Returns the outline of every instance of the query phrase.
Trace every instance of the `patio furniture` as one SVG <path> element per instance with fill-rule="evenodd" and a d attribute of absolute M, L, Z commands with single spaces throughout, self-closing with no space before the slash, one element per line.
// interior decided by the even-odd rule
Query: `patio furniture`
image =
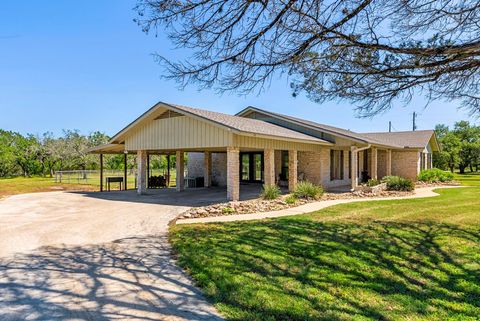
<path fill-rule="evenodd" d="M 167 178 L 164 176 L 161 175 L 157 176 L 152 176 L 148 178 L 148 188 L 162 188 L 167 187 Z"/>
<path fill-rule="evenodd" d="M 106 180 L 107 186 L 107 190 L 110 191 L 111 189 L 111 183 L 119 183 L 119 190 L 122 190 L 123 182 L 124 182 L 124 178 L 122 177 L 107 177 Z"/>

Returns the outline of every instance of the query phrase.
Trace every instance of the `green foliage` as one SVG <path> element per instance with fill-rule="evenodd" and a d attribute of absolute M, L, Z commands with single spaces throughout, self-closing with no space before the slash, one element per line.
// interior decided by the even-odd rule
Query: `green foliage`
<path fill-rule="evenodd" d="M 275 199 L 279 197 L 281 193 L 280 188 L 276 185 L 263 185 L 263 188 L 261 193 L 260 196 L 261 197 L 266 200 L 271 200 Z"/>
<path fill-rule="evenodd" d="M 387 176 L 382 179 L 382 181 L 386 183 L 386 186 L 387 190 L 394 191 L 413 191 L 415 187 L 414 183 L 412 180 L 398 176 Z"/>
<path fill-rule="evenodd" d="M 369 179 L 367 182 L 367 186 L 371 187 L 376 186 L 382 183 L 381 182 L 381 181 L 377 179 Z"/>
<path fill-rule="evenodd" d="M 294 204 L 298 201 L 297 197 L 294 196 L 296 195 L 290 194 L 292 195 L 288 195 L 285 199 L 285 203 L 289 204 L 290 205 Z"/>
<path fill-rule="evenodd" d="M 303 181 L 298 183 L 293 193 L 294 196 L 298 198 L 306 198 L 306 199 L 310 198 L 317 199 L 321 197 L 323 195 L 324 191 L 322 187 L 314 184 L 308 181 Z"/>
<path fill-rule="evenodd" d="M 426 170 L 422 170 L 418 176 L 418 180 L 420 181 L 427 182 L 443 182 L 452 181 L 454 176 L 452 173 L 441 170 L 441 169 L 434 168 L 432 169 Z"/>
<path fill-rule="evenodd" d="M 226 207 L 222 208 L 222 213 L 225 214 L 230 214 L 235 213 L 235 210 L 231 207 Z"/>
<path fill-rule="evenodd" d="M 453 131 L 444 125 L 437 125 L 436 128 L 437 137 L 443 150 L 439 153 L 435 153 L 433 159 L 435 167 L 446 170 L 447 168 L 453 173 L 455 168 L 458 167 L 461 173 L 464 173 L 466 168 L 469 167 L 472 172 L 475 166 L 475 170 L 477 170 L 480 163 L 480 126 L 471 125 L 468 121 L 462 121 L 455 123 Z"/>

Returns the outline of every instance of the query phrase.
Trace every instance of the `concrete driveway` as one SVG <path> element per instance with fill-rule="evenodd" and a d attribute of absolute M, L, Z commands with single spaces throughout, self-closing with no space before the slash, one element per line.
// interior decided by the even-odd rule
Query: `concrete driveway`
<path fill-rule="evenodd" d="M 102 193 L 78 193 L 56 192 L 18 195 L 0 201 L 0 320 L 209 320 L 221 320 L 214 308 L 208 303 L 172 259 L 167 237 L 168 222 L 189 207 L 223 200 L 225 194 L 212 189 L 179 193 L 169 190 L 154 192 L 150 195 L 138 197 L 134 191 Z"/>

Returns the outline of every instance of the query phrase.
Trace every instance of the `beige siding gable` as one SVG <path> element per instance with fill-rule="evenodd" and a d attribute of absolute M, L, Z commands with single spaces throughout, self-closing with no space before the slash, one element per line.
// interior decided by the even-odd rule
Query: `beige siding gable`
<path fill-rule="evenodd" d="M 225 147 L 231 145 L 231 138 L 232 134 L 227 130 L 217 126 L 212 125 L 206 122 L 186 116 L 178 116 L 180 117 L 165 118 L 153 120 L 145 124 L 125 139 L 125 146 L 127 150 L 137 150 L 141 149 L 154 150 L 181 149 L 213 148 Z"/>

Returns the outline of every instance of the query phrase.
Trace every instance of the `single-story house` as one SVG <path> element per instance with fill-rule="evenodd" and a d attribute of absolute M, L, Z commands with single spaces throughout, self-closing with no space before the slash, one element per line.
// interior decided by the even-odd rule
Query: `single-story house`
<path fill-rule="evenodd" d="M 149 154 L 176 154 L 176 171 L 185 175 L 176 175 L 176 189 L 181 192 L 185 187 L 185 177 L 203 177 L 205 188 L 213 185 L 226 186 L 228 200 L 238 200 L 241 183 L 279 184 L 293 190 L 299 180 L 307 180 L 321 185 L 326 189 L 356 189 L 360 183 L 390 175 L 396 175 L 415 179 L 421 170 L 432 168 L 432 153 L 440 149 L 433 130 L 396 132 L 359 133 L 249 106 L 235 115 L 159 102 L 115 135 L 108 144 L 93 148 L 91 152 L 102 154 L 107 153 L 136 153 L 138 164 L 137 184 L 139 193 L 145 193 L 147 180 L 146 161 Z M 188 152 L 188 162 L 185 172 L 184 161 Z"/>

